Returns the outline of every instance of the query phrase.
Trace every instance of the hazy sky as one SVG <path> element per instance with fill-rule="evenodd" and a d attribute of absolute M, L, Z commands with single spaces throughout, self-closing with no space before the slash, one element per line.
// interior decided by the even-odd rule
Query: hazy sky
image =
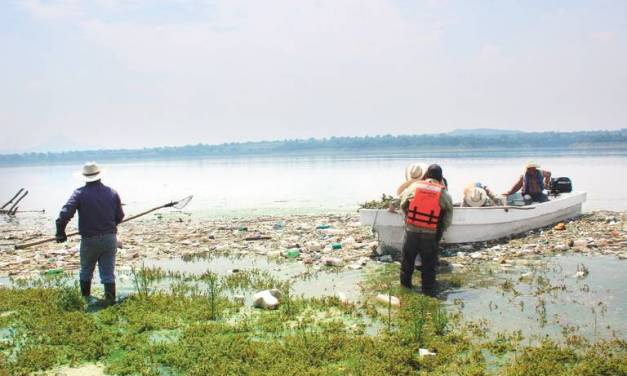
<path fill-rule="evenodd" d="M 320 0 L 316 1 L 156 0 L 1 0 L 0 5 L 0 152 L 57 143 L 110 148 L 346 135 L 428 133 L 475 127 L 533 130 L 613 129 L 627 127 L 627 1 L 545 1 L 418 1 Z"/>

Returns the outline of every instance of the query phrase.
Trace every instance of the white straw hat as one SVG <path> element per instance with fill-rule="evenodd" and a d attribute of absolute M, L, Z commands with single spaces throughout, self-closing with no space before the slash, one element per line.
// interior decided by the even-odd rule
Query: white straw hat
<path fill-rule="evenodd" d="M 416 163 L 411 163 L 413 164 L 408 165 L 405 170 L 405 178 L 406 180 L 415 179 L 421 179 L 423 175 L 424 171 L 424 170 L 420 164 Z"/>
<path fill-rule="evenodd" d="M 530 168 L 540 168 L 540 165 L 537 163 L 533 161 L 527 161 L 527 163 L 525 165 L 525 170 L 529 169 Z"/>
<path fill-rule="evenodd" d="M 83 169 L 75 174 L 80 177 L 83 181 L 88 182 L 93 182 L 101 179 L 101 175 L 105 171 L 99 167 L 97 163 L 93 162 L 89 162 L 83 165 Z"/>
<path fill-rule="evenodd" d="M 487 194 L 484 189 L 477 187 L 472 187 L 464 191 L 464 200 L 465 204 L 471 207 L 480 207 L 486 204 L 487 198 Z"/>

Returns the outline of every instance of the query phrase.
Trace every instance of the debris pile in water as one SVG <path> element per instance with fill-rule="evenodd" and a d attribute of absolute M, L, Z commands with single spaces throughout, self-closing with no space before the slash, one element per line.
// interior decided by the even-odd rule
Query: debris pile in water
<path fill-rule="evenodd" d="M 490 261 L 495 261 L 506 267 L 512 264 L 514 258 L 529 257 L 535 257 L 539 255 L 549 256 L 557 253 L 572 252 L 594 255 L 599 254 L 616 256 L 619 260 L 627 259 L 627 214 L 603 211 L 585 215 L 573 220 L 556 224 L 548 228 L 530 231 L 515 238 L 489 242 L 481 242 L 470 244 L 459 244 L 444 246 L 442 252 L 452 264 L 457 266 Z"/>
<path fill-rule="evenodd" d="M 120 246 L 117 259 L 119 265 L 129 266 L 141 264 L 142 260 L 222 254 L 243 256 L 252 255 L 289 259 L 319 268 L 326 266 L 359 269 L 369 262 L 378 244 L 369 227 L 360 225 L 357 214 L 337 215 L 314 215 L 268 216 L 228 219 L 197 219 L 179 215 L 163 216 L 157 214 L 151 219 L 124 224 L 119 229 Z M 620 259 L 627 259 L 627 234 L 626 213 L 596 212 L 552 227 L 532 231 L 512 239 L 470 244 L 443 245 L 442 253 L 453 266 L 489 261 L 495 261 L 507 267 L 513 258 L 551 254 L 569 251 L 591 254 L 614 255 Z M 58 270 L 74 271 L 79 269 L 78 237 L 64 244 L 50 243 L 24 250 L 14 250 L 10 245 L 30 240 L 34 237 L 43 236 L 38 225 L 27 228 L 15 223 L 1 224 L 0 253 L 0 277 L 38 274 L 43 271 Z M 378 261 L 391 262 L 392 258 L 388 255 L 379 255 Z"/>
<path fill-rule="evenodd" d="M 141 264 L 143 259 L 160 259 L 221 254 L 241 256 L 254 255 L 289 259 L 318 267 L 327 266 L 359 269 L 366 265 L 377 245 L 369 227 L 361 226 L 356 214 L 343 215 L 298 215 L 278 217 L 266 216 L 251 218 L 207 219 L 194 219 L 181 215 L 167 216 L 156 215 L 151 219 L 127 223 L 119 227 L 119 247 L 117 257 L 118 265 L 128 266 Z M 70 271 L 80 268 L 78 250 L 80 238 L 74 238 L 63 244 L 50 243 L 23 250 L 15 250 L 7 244 L 20 243 L 40 234 L 38 230 L 21 228 L 7 223 L 3 238 L 5 245 L 0 254 L 0 277 L 38 274 L 44 271 L 59 269 Z"/>

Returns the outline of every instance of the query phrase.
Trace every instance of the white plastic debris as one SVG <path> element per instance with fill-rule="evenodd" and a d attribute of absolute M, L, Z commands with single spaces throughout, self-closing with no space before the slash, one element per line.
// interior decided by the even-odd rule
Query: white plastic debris
<path fill-rule="evenodd" d="M 434 356 L 437 354 L 435 353 L 430 351 L 430 350 L 422 348 L 420 348 L 419 351 L 419 356 L 421 357 L 430 356 Z"/>
<path fill-rule="evenodd" d="M 400 299 L 397 297 L 385 294 L 379 294 L 375 297 L 377 301 L 383 304 L 389 304 L 393 306 L 398 307 L 400 306 Z"/>

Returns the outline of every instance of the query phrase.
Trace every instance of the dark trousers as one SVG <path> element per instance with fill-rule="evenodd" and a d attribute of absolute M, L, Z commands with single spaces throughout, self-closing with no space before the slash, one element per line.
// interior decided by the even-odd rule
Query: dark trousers
<path fill-rule="evenodd" d="M 432 294 L 435 287 L 436 279 L 436 270 L 438 262 L 438 243 L 435 234 L 423 234 L 409 231 L 405 231 L 405 240 L 401 254 L 400 282 L 404 287 L 412 288 L 411 282 L 414 269 L 414 262 L 416 255 L 420 255 L 422 262 L 421 275 L 422 291 L 428 294 Z"/>
<path fill-rule="evenodd" d="M 79 276 L 80 281 L 91 281 L 93 276 L 94 270 L 97 263 L 98 265 L 101 283 L 115 283 L 115 265 L 117 246 L 117 238 L 115 234 L 107 234 L 91 237 L 85 237 L 81 239 L 80 248 L 80 260 L 81 266 Z"/>
<path fill-rule="evenodd" d="M 549 201 L 549 199 L 547 195 L 543 193 L 539 193 L 537 194 L 532 194 L 524 195 L 523 197 L 526 205 L 530 205 L 535 202 L 538 203 L 543 203 Z"/>

